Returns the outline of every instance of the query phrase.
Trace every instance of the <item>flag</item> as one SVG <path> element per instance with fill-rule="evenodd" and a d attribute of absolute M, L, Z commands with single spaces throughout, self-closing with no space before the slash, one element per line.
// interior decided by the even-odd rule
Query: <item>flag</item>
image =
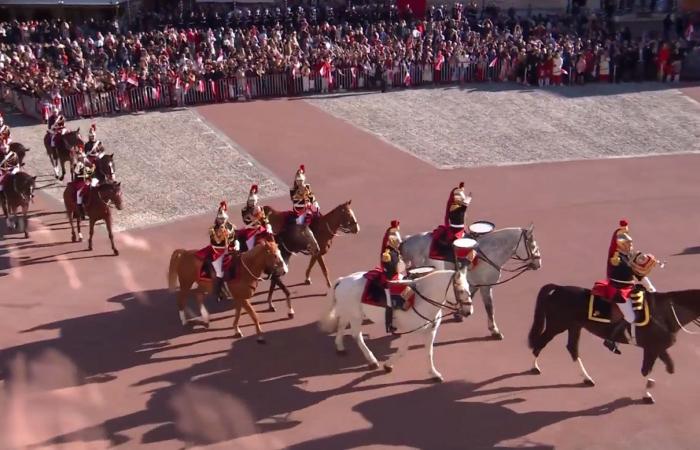
<path fill-rule="evenodd" d="M 489 67 L 491 68 L 495 67 L 498 61 L 498 58 L 495 58 L 490 62 Z"/>
<path fill-rule="evenodd" d="M 181 82 L 179 77 L 178 76 L 175 80 L 175 88 L 178 89 L 181 87 Z"/>
<path fill-rule="evenodd" d="M 246 81 L 245 88 L 246 97 L 248 98 L 252 98 L 251 83 Z"/>

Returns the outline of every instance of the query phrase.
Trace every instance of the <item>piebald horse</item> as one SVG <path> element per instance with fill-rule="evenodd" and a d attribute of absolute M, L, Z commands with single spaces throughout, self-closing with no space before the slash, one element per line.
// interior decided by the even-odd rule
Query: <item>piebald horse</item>
<path fill-rule="evenodd" d="M 236 313 L 233 325 L 235 331 L 234 338 L 242 337 L 242 333 L 238 325 L 243 307 L 250 316 L 255 324 L 258 342 L 264 343 L 265 341 L 257 314 L 251 305 L 250 300 L 254 294 L 263 272 L 283 274 L 289 270 L 281 255 L 277 245 L 272 239 L 266 239 L 240 255 L 239 260 L 233 263 L 238 273 L 233 280 L 225 280 L 226 286 L 231 295 L 236 309 Z M 204 262 L 195 256 L 198 251 L 192 250 L 176 249 L 171 256 L 167 277 L 169 290 L 174 293 L 179 282 L 180 289 L 176 296 L 180 319 L 184 327 L 194 319 L 187 320 L 185 314 L 185 307 L 190 293 L 194 293 L 205 328 L 209 326 L 209 314 L 203 303 L 205 296 L 211 291 L 212 282 L 206 279 L 198 280 Z M 196 283 L 196 289 L 191 287 Z"/>
<path fill-rule="evenodd" d="M 488 329 L 492 337 L 503 340 L 503 336 L 495 320 L 495 310 L 493 302 L 493 287 L 518 276 L 528 270 L 538 270 L 541 266 L 541 259 L 540 250 L 534 237 L 534 228 L 531 224 L 528 228 L 506 228 L 493 231 L 487 234 L 472 237 L 479 243 L 476 248 L 477 258 L 475 266 L 470 268 L 468 272 L 468 279 L 472 296 L 480 292 L 487 313 L 488 323 Z M 400 249 L 401 254 L 408 268 L 415 267 L 431 266 L 441 268 L 454 269 L 454 264 L 449 262 L 432 260 L 429 255 L 432 238 L 431 231 L 409 236 L 402 243 Z M 519 265 L 514 269 L 504 269 L 504 265 L 511 260 L 515 260 Z M 503 270 L 516 274 L 507 277 L 505 281 L 500 281 Z M 461 320 L 461 316 L 456 316 L 457 320 Z"/>
<path fill-rule="evenodd" d="M 394 310 L 394 325 L 397 329 L 398 334 L 421 333 L 424 337 L 429 374 L 434 381 L 442 381 L 443 377 L 435 367 L 433 359 L 433 346 L 437 331 L 441 322 L 443 309 L 447 309 L 467 315 L 471 306 L 466 270 L 455 271 L 451 270 L 436 270 L 415 280 L 403 281 L 415 291 L 415 302 L 412 308 L 407 311 L 401 310 Z M 336 332 L 335 342 L 336 350 L 340 355 L 345 353 L 343 341 L 346 327 L 350 326 L 350 332 L 367 361 L 371 370 L 378 368 L 378 360 L 365 344 L 361 330 L 363 319 L 367 318 L 375 323 L 383 323 L 385 315 L 385 307 L 363 304 L 361 300 L 367 281 L 364 277 L 366 272 L 357 272 L 345 277 L 339 278 L 328 294 L 330 309 L 319 321 L 321 331 L 328 333 Z M 408 348 L 408 339 L 401 339 L 398 352 L 384 364 L 384 371 L 391 372 L 397 360 L 405 354 Z"/>

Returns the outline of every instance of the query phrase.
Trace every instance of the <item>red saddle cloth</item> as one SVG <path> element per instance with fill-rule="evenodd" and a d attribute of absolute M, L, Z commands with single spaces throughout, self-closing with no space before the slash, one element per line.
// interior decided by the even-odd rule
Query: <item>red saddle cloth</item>
<path fill-rule="evenodd" d="M 442 225 L 436 228 L 432 233 L 432 238 L 429 253 L 429 258 L 435 260 L 454 262 L 454 256 L 452 244 L 455 240 L 463 238 L 466 236 L 466 231 L 462 229 L 457 232 L 452 231 L 449 227 Z M 470 267 L 476 266 L 478 259 L 475 255 Z"/>
<path fill-rule="evenodd" d="M 387 302 L 386 295 L 384 290 L 386 285 L 385 275 L 383 270 L 375 268 L 365 273 L 363 277 L 367 280 L 362 295 L 361 302 L 369 305 L 381 307 L 386 307 Z M 415 292 L 404 285 L 390 284 L 388 285 L 391 296 L 401 296 L 408 303 L 403 309 L 411 308 L 415 302 Z M 405 291 L 408 289 L 410 292 Z"/>
<path fill-rule="evenodd" d="M 202 267 L 198 276 L 198 280 L 204 280 L 211 281 L 214 274 L 213 268 L 208 268 L 206 264 L 201 266 Z M 224 274 L 230 274 L 232 266 L 234 262 L 234 257 L 230 254 L 225 254 L 222 266 L 222 270 Z M 208 246 L 196 252 L 195 255 L 198 259 L 203 260 L 207 258 L 207 256 L 213 253 L 211 246 Z M 211 255 L 214 257 L 216 255 Z"/>
<path fill-rule="evenodd" d="M 600 280 L 595 282 L 593 287 L 591 290 L 592 295 L 599 297 L 609 302 L 613 302 L 617 293 L 619 292 L 624 300 L 628 300 L 635 286 L 630 285 L 629 287 L 619 288 L 611 284 L 609 280 Z"/>

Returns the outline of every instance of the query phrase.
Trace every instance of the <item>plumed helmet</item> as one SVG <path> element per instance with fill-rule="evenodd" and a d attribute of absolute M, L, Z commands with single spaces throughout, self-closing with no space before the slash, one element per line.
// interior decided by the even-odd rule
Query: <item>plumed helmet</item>
<path fill-rule="evenodd" d="M 253 184 L 250 189 L 249 194 L 249 196 L 247 202 L 249 206 L 255 205 L 257 203 L 258 199 L 258 194 L 257 196 L 258 190 L 258 186 L 257 184 Z"/>
<path fill-rule="evenodd" d="M 400 233 L 400 224 L 399 220 L 392 220 L 390 226 L 386 231 L 384 238 L 383 248 L 389 245 L 397 250 L 402 241 Z"/>
<path fill-rule="evenodd" d="M 227 220 L 228 218 L 227 209 L 227 205 L 225 201 L 221 201 L 220 204 L 216 218 L 218 219 L 216 220 Z"/>
<path fill-rule="evenodd" d="M 298 170 L 297 170 L 295 178 L 295 182 L 305 182 L 306 179 L 305 174 L 305 167 L 302 163 L 302 165 L 300 165 Z"/>
<path fill-rule="evenodd" d="M 89 131 L 89 138 L 91 141 L 95 140 L 96 136 L 96 124 L 93 123 L 90 128 Z"/>

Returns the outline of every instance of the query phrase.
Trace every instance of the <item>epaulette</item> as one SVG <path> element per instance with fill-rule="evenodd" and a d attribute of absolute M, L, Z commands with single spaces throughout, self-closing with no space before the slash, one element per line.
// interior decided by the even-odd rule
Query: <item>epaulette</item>
<path fill-rule="evenodd" d="M 613 266 L 617 266 L 619 265 L 621 260 L 618 252 L 615 252 L 611 258 L 610 257 L 610 262 Z"/>
<path fill-rule="evenodd" d="M 390 262 L 392 258 L 389 249 L 386 249 L 382 254 L 382 262 Z"/>

